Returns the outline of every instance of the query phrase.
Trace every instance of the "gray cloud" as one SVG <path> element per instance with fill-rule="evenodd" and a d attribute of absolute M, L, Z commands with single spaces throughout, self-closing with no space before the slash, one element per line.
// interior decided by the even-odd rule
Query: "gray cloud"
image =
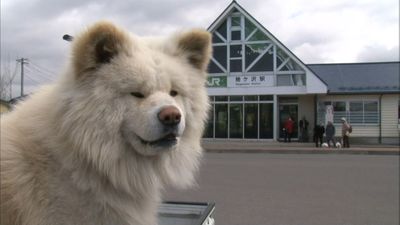
<path fill-rule="evenodd" d="M 386 48 L 385 46 L 379 45 L 375 45 L 371 46 L 366 46 L 362 51 L 358 53 L 357 57 L 357 61 L 366 62 L 370 62 L 389 61 L 398 61 L 400 60 L 399 53 L 399 46 L 398 46 L 391 48 Z"/>
<path fill-rule="evenodd" d="M 231 1 L 211 0 L 195 0 L 191 1 L 175 0 L 148 0 L 144 1 L 132 0 L 121 1 L 91 0 L 86 1 L 78 0 L 10 0 L 1 2 L 1 62 L 9 56 L 13 61 L 18 57 L 26 57 L 38 65 L 55 73 L 52 78 L 56 79 L 58 72 L 62 70 L 68 59 L 70 44 L 60 39 L 64 33 L 75 34 L 85 27 L 94 22 L 103 19 L 110 20 L 119 24 L 140 35 L 165 35 L 178 29 L 193 27 L 200 27 L 207 28 L 223 11 Z M 273 0 L 238 1 L 251 15 L 261 23 L 302 60 L 306 63 L 342 62 L 399 60 L 398 46 L 399 26 L 399 4 L 397 0 L 391 0 L 349 1 L 345 0 L 325 1 L 293 0 L 281 1 Z M 31 76 L 39 82 L 47 82 L 38 71 L 32 69 Z M 27 82 L 30 86 L 35 87 L 34 81 Z"/>

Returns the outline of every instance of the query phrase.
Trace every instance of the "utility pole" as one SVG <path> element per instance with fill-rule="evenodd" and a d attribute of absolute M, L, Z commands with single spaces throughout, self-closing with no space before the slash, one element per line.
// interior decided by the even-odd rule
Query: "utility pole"
<path fill-rule="evenodd" d="M 15 60 L 20 63 L 21 63 L 21 98 L 24 94 L 24 64 L 27 64 L 27 60 L 29 59 L 26 58 L 22 58 Z"/>

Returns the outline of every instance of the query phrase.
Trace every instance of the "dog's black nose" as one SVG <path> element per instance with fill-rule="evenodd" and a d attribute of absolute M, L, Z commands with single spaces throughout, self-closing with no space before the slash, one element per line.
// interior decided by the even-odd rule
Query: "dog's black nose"
<path fill-rule="evenodd" d="M 181 119 L 181 114 L 179 110 L 179 109 L 174 106 L 167 106 L 163 108 L 162 108 L 158 114 L 158 118 L 163 125 L 170 126 L 174 126 L 179 124 Z"/>

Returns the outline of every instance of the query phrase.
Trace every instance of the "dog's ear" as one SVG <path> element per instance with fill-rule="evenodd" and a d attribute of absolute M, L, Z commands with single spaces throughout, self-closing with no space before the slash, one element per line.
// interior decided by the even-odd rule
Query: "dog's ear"
<path fill-rule="evenodd" d="M 190 64 L 196 68 L 204 71 L 206 70 L 212 53 L 211 34 L 205 30 L 199 29 L 194 29 L 187 32 L 179 34 L 177 37 L 177 46 L 178 54 L 183 54 L 187 59 Z"/>
<path fill-rule="evenodd" d="M 76 37 L 73 42 L 72 57 L 72 62 L 75 70 L 75 74 L 78 76 L 86 71 L 95 69 L 102 65 L 110 62 L 113 58 L 119 54 L 130 54 L 131 45 L 129 35 L 109 22 L 98 22 Z"/>

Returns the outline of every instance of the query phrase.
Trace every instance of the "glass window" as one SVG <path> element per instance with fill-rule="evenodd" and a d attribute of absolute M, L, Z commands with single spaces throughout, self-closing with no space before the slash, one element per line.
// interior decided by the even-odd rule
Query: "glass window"
<path fill-rule="evenodd" d="M 257 62 L 255 65 L 253 65 L 249 71 L 252 72 L 269 71 L 273 71 L 273 53 L 269 51 L 263 55 Z"/>
<path fill-rule="evenodd" d="M 230 101 L 243 101 L 243 96 L 230 96 L 229 99 L 230 97 Z"/>
<path fill-rule="evenodd" d="M 260 101 L 272 101 L 273 99 L 273 95 L 260 95 Z"/>
<path fill-rule="evenodd" d="M 207 125 L 205 131 L 204 137 L 209 138 L 213 138 L 214 121 L 214 105 L 211 105 L 211 107 L 209 113 L 209 117 L 207 123 Z"/>
<path fill-rule="evenodd" d="M 346 109 L 346 102 L 342 102 L 342 101 L 340 102 L 332 102 L 334 117 L 334 123 L 341 123 L 341 118 L 343 117 L 347 118 Z"/>
<path fill-rule="evenodd" d="M 277 86 L 292 86 L 291 76 L 289 75 L 277 75 Z"/>
<path fill-rule="evenodd" d="M 215 96 L 215 101 L 218 102 L 224 102 L 228 101 L 228 96 Z"/>
<path fill-rule="evenodd" d="M 215 104 L 215 138 L 227 138 L 228 121 L 227 104 Z"/>
<path fill-rule="evenodd" d="M 258 96 L 256 95 L 247 95 L 249 96 L 244 96 L 245 101 L 257 101 L 258 100 Z"/>
<path fill-rule="evenodd" d="M 231 58 L 238 57 L 242 57 L 242 45 L 231 45 L 230 48 L 230 56 Z"/>
<path fill-rule="evenodd" d="M 293 76 L 292 74 L 292 78 L 295 86 L 304 86 L 306 83 L 305 79 L 306 80 L 305 74 L 294 74 Z"/>
<path fill-rule="evenodd" d="M 268 46 L 268 44 L 250 44 L 245 46 L 246 64 L 246 68 L 248 68 L 253 62 Z"/>
<path fill-rule="evenodd" d="M 341 112 L 346 111 L 346 102 L 334 102 L 332 103 L 334 111 L 335 112 Z"/>
<path fill-rule="evenodd" d="M 360 102 L 350 102 L 349 105 L 350 109 L 349 120 L 351 123 L 363 123 L 363 103 L 362 101 Z"/>
<path fill-rule="evenodd" d="M 230 72 L 242 72 L 242 60 L 240 59 L 231 59 L 230 62 Z"/>
<path fill-rule="evenodd" d="M 269 40 L 268 38 L 262 31 L 258 30 L 250 37 L 249 41 L 264 41 Z"/>
<path fill-rule="evenodd" d="M 214 33 L 212 35 L 212 42 L 215 43 L 224 43 L 224 42 L 219 36 Z"/>
<path fill-rule="evenodd" d="M 220 65 L 226 69 L 227 65 L 227 47 L 225 46 L 213 46 L 213 57 Z"/>
<path fill-rule="evenodd" d="M 209 100 L 210 102 L 214 102 L 214 96 L 209 96 Z"/>
<path fill-rule="evenodd" d="M 231 32 L 231 40 L 241 40 L 241 30 L 234 30 L 232 31 Z"/>
<path fill-rule="evenodd" d="M 302 70 L 298 68 L 297 63 L 296 65 L 293 61 L 292 63 L 292 60 L 290 60 L 279 70 L 282 71 L 287 71 Z"/>
<path fill-rule="evenodd" d="M 377 112 L 378 110 L 378 102 L 370 101 L 366 102 L 368 101 L 364 102 L 364 110 L 368 112 Z"/>
<path fill-rule="evenodd" d="M 237 27 L 241 27 L 241 18 L 240 16 L 236 16 L 231 18 L 231 23 L 232 27 L 239 26 Z"/>
<path fill-rule="evenodd" d="M 241 104 L 230 104 L 230 138 L 243 138 L 243 105 Z"/>
<path fill-rule="evenodd" d="M 245 37 L 247 38 L 256 28 L 256 26 L 246 18 L 245 21 Z"/>
<path fill-rule="evenodd" d="M 271 103 L 262 103 L 264 104 L 260 104 L 260 139 L 264 138 L 265 139 L 272 139 L 273 137 L 273 104 Z M 260 98 L 261 100 L 261 95 Z"/>
<path fill-rule="evenodd" d="M 220 67 L 219 67 L 211 60 L 208 66 L 208 72 L 211 73 L 224 73 L 223 70 L 222 71 Z"/>
<path fill-rule="evenodd" d="M 258 138 L 258 104 L 254 103 L 255 104 L 245 104 L 245 138 L 256 139 Z"/>
<path fill-rule="evenodd" d="M 363 122 L 368 124 L 369 123 L 375 124 L 379 122 L 378 101 L 365 101 L 364 104 L 364 120 Z"/>
<path fill-rule="evenodd" d="M 218 26 L 220 27 L 215 30 L 220 34 L 226 39 L 227 39 L 227 25 L 225 20 L 220 26 Z"/>

